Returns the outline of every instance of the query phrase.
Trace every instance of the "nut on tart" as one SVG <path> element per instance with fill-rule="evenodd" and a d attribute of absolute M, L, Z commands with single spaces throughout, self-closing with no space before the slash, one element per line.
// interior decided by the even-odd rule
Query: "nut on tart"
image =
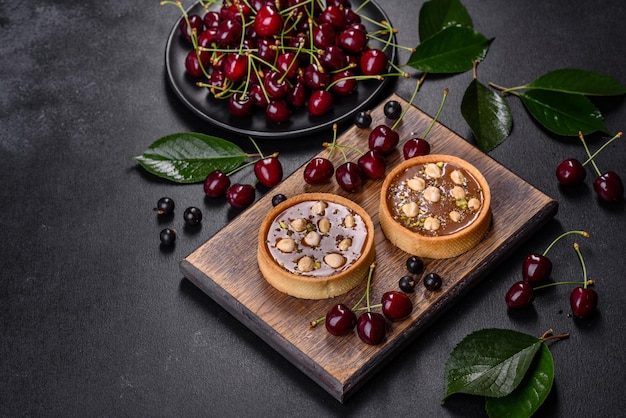
<path fill-rule="evenodd" d="M 374 225 L 369 215 L 363 208 L 351 201 L 338 195 L 326 193 L 305 193 L 288 199 L 273 208 L 262 221 L 258 236 L 257 259 L 260 271 L 267 282 L 278 290 L 294 297 L 306 299 L 324 299 L 344 294 L 359 284 L 366 277 L 370 264 L 375 260 Z"/>
<path fill-rule="evenodd" d="M 430 154 L 409 159 L 398 165 L 387 175 L 381 189 L 379 214 L 381 228 L 385 236 L 392 244 L 408 253 L 422 257 L 436 259 L 455 257 L 476 246 L 488 232 L 491 222 L 491 196 L 489 186 L 484 177 L 479 170 L 465 160 L 451 155 Z"/>

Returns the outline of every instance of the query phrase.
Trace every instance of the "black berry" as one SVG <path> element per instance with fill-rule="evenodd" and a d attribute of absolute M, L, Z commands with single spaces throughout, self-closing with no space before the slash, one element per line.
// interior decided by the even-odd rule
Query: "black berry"
<path fill-rule="evenodd" d="M 174 211 L 175 207 L 175 203 L 174 200 L 168 197 L 163 197 L 158 200 L 156 208 L 158 215 L 171 215 Z"/>
<path fill-rule="evenodd" d="M 411 273 L 416 274 L 420 274 L 422 271 L 424 266 L 423 262 L 419 257 L 415 256 L 412 256 L 407 259 L 406 264 L 407 270 Z"/>
<path fill-rule="evenodd" d="M 277 194 L 272 197 L 272 205 L 275 206 L 276 206 L 286 200 L 287 200 L 287 197 L 283 194 Z"/>
<path fill-rule="evenodd" d="M 176 239 L 176 231 L 172 229 L 166 228 L 160 232 L 160 240 L 163 245 L 172 245 L 175 243 Z"/>
<path fill-rule="evenodd" d="M 402 277 L 401 277 L 398 284 L 400 289 L 404 292 L 409 293 L 415 292 L 414 291 L 416 284 L 415 280 L 412 276 L 406 275 Z"/>
<path fill-rule="evenodd" d="M 202 220 L 202 214 L 201 210 L 195 207 L 189 207 L 184 211 L 184 215 L 183 215 L 185 223 L 189 225 L 195 225 L 199 224 Z"/>
<path fill-rule="evenodd" d="M 436 273 L 428 273 L 424 278 L 424 285 L 428 290 L 432 291 L 440 289 L 442 285 L 442 278 Z"/>

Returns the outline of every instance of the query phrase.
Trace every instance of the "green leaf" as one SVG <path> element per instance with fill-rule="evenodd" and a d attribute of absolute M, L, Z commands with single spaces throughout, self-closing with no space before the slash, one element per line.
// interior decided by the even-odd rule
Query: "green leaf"
<path fill-rule="evenodd" d="M 543 343 L 540 350 L 528 371 L 526 376 L 515 390 L 510 394 L 504 397 L 496 398 L 491 397 L 486 399 L 486 409 L 489 417 L 498 418 L 527 418 L 532 416 L 544 402 L 551 390 L 554 379 L 554 362 L 549 348 Z"/>
<path fill-rule="evenodd" d="M 460 0 L 430 0 L 423 4 L 420 10 L 419 17 L 419 35 L 421 42 L 449 26 L 463 26 L 473 28 L 473 22 L 465 7 L 461 4 Z"/>
<path fill-rule="evenodd" d="M 541 344 L 542 340 L 526 334 L 504 329 L 483 329 L 467 336 L 454 348 L 445 366 L 445 393 L 444 400 L 452 394 L 461 393 L 494 397 L 506 396 L 514 390 L 522 380 Z"/>
<path fill-rule="evenodd" d="M 435 34 L 421 43 L 410 56 L 407 65 L 418 70 L 429 73 L 442 74 L 460 73 L 472 69 L 475 61 L 481 61 L 485 56 L 491 41 L 481 34 L 468 27 L 456 26 L 450 26 Z"/>
<path fill-rule="evenodd" d="M 479 82 L 477 79 L 474 79 L 467 88 L 463 97 L 461 105 L 461 113 L 471 129 L 476 139 L 478 146 L 482 151 L 487 152 L 493 149 L 499 145 L 507 138 L 511 131 L 512 125 L 512 116 L 508 103 L 499 93 L 495 92 Z"/>
<path fill-rule="evenodd" d="M 247 158 L 247 154 L 236 145 L 223 139 L 198 133 L 177 133 L 160 138 L 149 146 L 142 155 L 132 158 L 149 172 L 163 178 L 179 183 L 193 183 L 202 182 L 211 171 L 218 169 L 225 172 L 230 171 L 237 167 Z"/>
<path fill-rule="evenodd" d="M 596 96 L 610 96 L 626 94 L 626 87 L 614 78 L 604 74 L 578 69 L 560 69 L 541 76 L 527 85 L 527 88 L 557 91 L 565 93 Z"/>
<path fill-rule="evenodd" d="M 518 94 L 528 112 L 549 131 L 565 136 L 577 136 L 579 131 L 586 135 L 598 131 L 608 133 L 604 125 L 603 118 L 600 112 L 592 102 L 584 96 L 545 90 L 530 90 Z"/>

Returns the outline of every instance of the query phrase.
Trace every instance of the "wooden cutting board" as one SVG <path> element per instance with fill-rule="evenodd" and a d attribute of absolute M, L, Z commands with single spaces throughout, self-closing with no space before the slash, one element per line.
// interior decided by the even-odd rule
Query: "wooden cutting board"
<path fill-rule="evenodd" d="M 387 362 L 466 292 L 557 212 L 558 203 L 524 181 L 443 125 L 436 123 L 428 137 L 432 153 L 457 155 L 475 165 L 489 182 L 492 194 L 493 223 L 487 237 L 475 248 L 456 258 L 440 260 L 425 260 L 425 272 L 436 272 L 444 278 L 441 291 L 429 292 L 419 283 L 411 297 L 415 306 L 412 315 L 404 321 L 389 323 L 386 340 L 379 346 L 368 346 L 354 333 L 339 338 L 328 334 L 323 325 L 309 328 L 310 321 L 325 315 L 331 305 L 341 302 L 353 307 L 364 292 L 365 282 L 348 293 L 330 300 L 300 300 L 281 293 L 269 285 L 261 275 L 256 263 L 257 235 L 262 218 L 271 208 L 271 198 L 276 192 L 291 196 L 308 192 L 330 192 L 349 198 L 364 207 L 370 214 L 375 225 L 376 267 L 371 292 L 373 301 L 378 302 L 385 291 L 398 289 L 398 279 L 406 273 L 405 263 L 408 255 L 394 247 L 386 240 L 378 224 L 379 194 L 382 180 L 368 181 L 360 192 L 346 193 L 333 182 L 323 186 L 310 186 L 303 181 L 303 166 L 259 200 L 181 262 L 180 268 L 187 278 L 337 399 L 342 402 L 359 388 Z M 401 139 L 397 151 L 387 157 L 388 170 L 403 160 L 402 146 L 409 137 L 424 134 L 432 119 L 412 105 L 397 129 Z M 339 143 L 366 150 L 369 129 L 360 129 L 353 126 L 338 139 Z M 372 111 L 373 127 L 386 122 L 383 112 L 384 103 Z M 338 166 L 342 161 L 341 154 L 337 152 L 332 156 Z M 408 103 L 394 94 L 390 99 L 398 100 L 404 108 Z M 320 142 L 333 141 L 330 132 L 328 138 L 320 138 Z M 320 155 L 327 156 L 327 150 L 321 150 Z M 348 154 L 356 161 L 358 154 Z"/>

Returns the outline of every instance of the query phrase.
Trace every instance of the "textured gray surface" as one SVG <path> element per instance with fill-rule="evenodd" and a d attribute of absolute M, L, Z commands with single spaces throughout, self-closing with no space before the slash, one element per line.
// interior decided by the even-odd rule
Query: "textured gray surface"
<path fill-rule="evenodd" d="M 441 405 L 444 363 L 450 351 L 468 332 L 487 327 L 503 327 L 539 335 L 549 328 L 572 334 L 570 339 L 550 345 L 556 362 L 556 382 L 540 416 L 621 416 L 626 405 L 622 397 L 625 332 L 624 202 L 611 206 L 600 204 L 589 186 L 570 193 L 559 188 L 552 174 L 557 163 L 568 156 L 584 157 L 583 150 L 575 139 L 552 137 L 530 119 L 518 101 L 510 99 L 515 125 L 511 137 L 489 155 L 561 203 L 557 218 L 521 248 L 344 405 L 339 404 L 181 276 L 177 263 L 237 215 L 222 202 L 204 200 L 201 185 L 175 186 L 146 174 L 131 160 L 157 138 L 174 132 L 197 131 L 223 136 L 252 151 L 248 141 L 208 127 L 179 104 L 166 83 L 163 60 L 165 40 L 179 13 L 156 2 L 130 3 L 117 0 L 77 2 L 66 1 L 36 2 L 0 2 L 0 194 L 3 204 L 0 247 L 0 415 L 5 416 L 340 416 L 484 416 L 482 399 L 458 396 Z M 622 25 L 626 16 L 622 2 L 608 1 L 601 3 L 559 0 L 515 2 L 465 1 L 477 30 L 495 39 L 479 71 L 479 79 L 509 86 L 523 84 L 552 69 L 574 67 L 604 72 L 626 84 Z M 568 287 L 555 288 L 539 296 L 532 311 L 509 314 L 503 302 L 504 293 L 519 276 L 521 259 L 528 252 L 542 250 L 560 231 L 581 228 L 591 231 L 592 237 L 580 243 L 600 298 L 600 313 L 593 320 L 576 322 L 569 316 Z M 451 90 L 440 121 L 465 138 L 472 136 L 459 111 L 460 99 L 472 76 L 468 74 L 428 78 L 414 104 L 434 116 L 445 86 Z M 291 141 L 263 142 L 262 148 L 279 151 L 287 175 L 320 150 L 320 136 Z M 159 251 L 158 234 L 161 227 L 152 210 L 159 196 L 172 196 L 179 206 L 172 225 L 181 231 L 175 250 L 166 253 Z M 416 46 L 418 2 L 386 2 L 384 8 L 399 31 L 399 43 Z M 580 267 L 570 246 L 565 243 L 552 249 L 556 279 L 580 278 Z M 622 98 L 599 101 L 611 132 L 625 129 L 626 107 Z M 599 166 L 626 174 L 626 145 L 621 139 L 598 158 Z M 201 207 L 206 218 L 199 232 L 183 230 L 181 212 L 190 205 Z M 393 88 L 408 99 L 414 83 L 402 79 Z"/>

